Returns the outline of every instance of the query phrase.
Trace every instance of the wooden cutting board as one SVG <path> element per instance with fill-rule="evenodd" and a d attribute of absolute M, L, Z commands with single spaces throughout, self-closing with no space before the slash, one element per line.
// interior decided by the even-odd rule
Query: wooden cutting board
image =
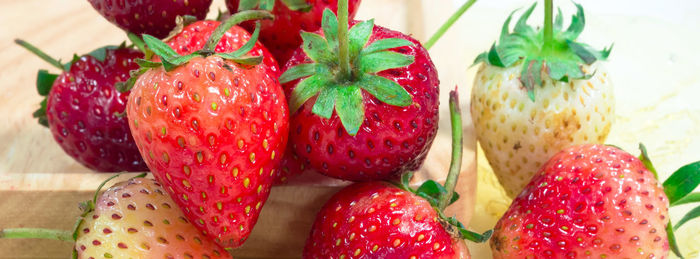
<path fill-rule="evenodd" d="M 65 154 L 54 141 L 49 131 L 36 123 L 31 114 L 38 106 L 40 99 L 35 90 L 36 71 L 41 68 L 50 70 L 50 66 L 12 43 L 13 38 L 20 37 L 38 46 L 55 57 L 70 58 L 74 52 L 84 53 L 103 45 L 121 43 L 125 38 L 125 34 L 107 22 L 85 1 L 40 0 L 18 1 L 3 0 L 0 16 L 0 24 L 5 25 L 0 35 L 0 55 L 8 61 L 0 65 L 0 72 L 4 81 L 0 95 L 0 122 L 4 125 L 0 130 L 0 186 L 0 228 L 15 227 L 44 227 L 70 230 L 78 213 L 77 203 L 90 198 L 98 184 L 111 175 L 94 173 L 78 164 Z M 298 258 L 316 213 L 330 196 L 348 183 L 312 175 L 273 189 L 254 230 L 245 245 L 235 251 L 236 258 Z M 415 35 L 424 40 L 421 0 L 365 0 L 358 16 L 364 20 L 375 16 L 377 24 Z M 463 90 L 465 124 L 464 161 L 458 189 L 463 198 L 449 208 L 448 214 L 456 215 L 467 225 L 472 214 L 476 187 L 476 146 L 467 106 L 468 91 Z M 450 135 L 447 108 L 447 92 L 455 87 L 453 83 L 442 85 L 440 130 L 425 164 L 413 180 L 415 185 L 428 179 L 443 181 L 449 165 Z M 0 240 L 0 258 L 66 258 L 71 252 L 70 244 L 48 240 Z M 217 0 L 212 8 L 211 17 L 217 8 L 225 9 L 222 0 Z M 132 174 L 121 177 L 126 180 Z"/>

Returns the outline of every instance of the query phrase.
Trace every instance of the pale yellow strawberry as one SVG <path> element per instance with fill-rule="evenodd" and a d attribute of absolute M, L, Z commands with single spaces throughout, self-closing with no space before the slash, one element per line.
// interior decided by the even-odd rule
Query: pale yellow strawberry
<path fill-rule="evenodd" d="M 572 23 L 566 30 L 562 30 L 562 14 L 558 14 L 554 22 L 546 21 L 543 29 L 534 29 L 525 23 L 535 7 L 534 3 L 518 20 L 511 33 L 509 28 L 511 17 L 506 20 L 498 43 L 477 58 L 475 63 L 482 63 L 476 75 L 472 91 L 471 110 L 478 139 L 493 170 L 509 196 L 516 196 L 550 157 L 568 146 L 585 143 L 604 143 L 614 121 L 614 104 L 613 87 L 603 62 L 609 55 L 610 48 L 598 52 L 584 43 L 577 42 L 576 38 L 583 29 L 585 22 L 582 6 L 576 4 L 577 14 L 572 17 Z M 551 16 L 551 7 L 547 10 Z M 550 6 L 552 1 L 546 1 Z"/>
<path fill-rule="evenodd" d="M 157 182 L 151 179 L 135 178 L 115 185 L 103 193 L 98 199 L 95 205 L 95 209 L 87 214 L 77 230 L 78 236 L 75 247 L 79 258 L 210 258 L 231 258 L 229 254 L 214 243 L 206 239 L 184 216 L 178 207 Z"/>
<path fill-rule="evenodd" d="M 586 70 L 596 71 L 589 80 L 575 80 L 568 83 L 555 81 L 543 76 L 545 84 L 535 87 L 536 101 L 529 100 L 527 92 L 519 79 L 520 73 L 519 67 L 501 68 L 484 64 L 477 73 L 472 92 L 471 111 L 478 138 L 488 160 L 500 182 L 511 197 L 518 194 L 531 178 L 550 157 L 566 147 L 583 143 L 603 143 L 610 130 L 614 117 L 614 103 L 613 88 L 603 65 L 597 63 Z"/>

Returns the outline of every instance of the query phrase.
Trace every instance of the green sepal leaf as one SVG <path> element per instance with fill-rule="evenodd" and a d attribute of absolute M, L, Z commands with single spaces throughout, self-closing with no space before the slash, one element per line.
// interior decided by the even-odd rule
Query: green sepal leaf
<path fill-rule="evenodd" d="M 200 55 L 196 53 L 193 53 L 188 55 L 182 56 L 178 56 L 170 59 L 166 59 L 167 62 L 172 64 L 176 67 L 180 65 L 184 64 L 188 62 L 193 58 L 195 57 L 199 57 Z M 169 71 L 172 69 L 168 69 L 166 68 L 167 71 Z"/>
<path fill-rule="evenodd" d="M 147 34 L 143 34 L 143 40 L 147 45 L 149 49 L 150 49 L 157 55 L 163 59 L 168 60 L 180 56 L 178 53 L 165 43 L 157 38 Z"/>
<path fill-rule="evenodd" d="M 48 120 L 46 116 L 47 102 L 48 98 L 45 97 L 40 103 L 40 107 L 34 112 L 33 112 L 32 116 L 37 119 L 39 124 L 45 126 L 45 127 L 49 127 Z"/>
<path fill-rule="evenodd" d="M 126 34 L 128 38 L 137 48 L 138 49 L 144 53 L 144 59 L 150 60 L 153 54 L 153 52 L 148 48 L 147 48 L 145 43 L 140 36 L 137 35 L 133 33 L 130 32 Z"/>
<path fill-rule="evenodd" d="M 317 74 L 300 81 L 297 85 L 293 90 L 290 98 L 289 103 L 290 114 L 294 114 L 307 100 L 319 93 L 322 88 L 326 86 L 329 82 L 327 78 L 321 75 Z"/>
<path fill-rule="evenodd" d="M 238 7 L 238 11 L 251 10 L 252 10 L 259 6 L 260 2 L 260 0 L 240 0 L 239 3 Z"/>
<path fill-rule="evenodd" d="M 305 0 L 281 0 L 282 3 L 286 5 L 288 9 L 295 11 L 307 12 L 311 10 L 312 9 L 312 5 L 308 4 Z"/>
<path fill-rule="evenodd" d="M 101 62 L 104 62 L 106 55 L 107 50 L 112 50 L 117 49 L 120 47 L 118 46 L 105 46 L 94 50 L 88 53 L 87 55 L 94 57 L 96 59 Z"/>
<path fill-rule="evenodd" d="M 337 96 L 337 92 L 338 86 L 327 86 L 321 90 L 313 107 L 312 110 L 313 113 L 323 118 L 330 119 L 333 113 Z"/>
<path fill-rule="evenodd" d="M 374 19 L 364 21 L 360 22 L 351 27 L 348 32 L 349 48 L 349 56 L 351 61 L 356 60 L 362 50 L 367 43 L 372 33 L 374 26 Z"/>
<path fill-rule="evenodd" d="M 390 38 L 386 39 L 383 39 L 375 41 L 370 44 L 362 50 L 361 55 L 365 56 L 366 55 L 381 51 L 402 47 L 409 46 L 413 46 L 414 44 L 412 42 L 405 39 L 397 38 Z"/>
<path fill-rule="evenodd" d="M 554 32 L 558 32 L 562 30 L 563 22 L 563 14 L 561 8 L 558 8 L 558 11 L 555 19 L 553 25 L 553 30 Z"/>
<path fill-rule="evenodd" d="M 672 226 L 671 222 L 669 222 L 666 227 L 668 241 L 670 250 L 678 257 L 682 259 L 684 258 L 677 243 L 674 232 L 674 228 Z"/>
<path fill-rule="evenodd" d="M 528 20 L 537 4 L 537 2 L 535 2 L 523 13 L 516 23 L 516 24 L 513 30 L 515 34 L 522 35 L 520 36 L 530 37 L 530 35 L 534 35 L 535 33 L 533 29 L 528 25 L 527 24 L 527 20 Z"/>
<path fill-rule="evenodd" d="M 402 173 L 400 180 L 400 185 L 399 187 L 404 190 L 415 193 L 415 192 L 410 186 L 410 181 L 412 178 L 414 174 L 413 172 L 408 172 L 403 174 Z"/>
<path fill-rule="evenodd" d="M 307 56 L 317 63 L 333 63 L 335 55 L 330 51 L 328 43 L 323 37 L 317 34 L 306 32 L 301 32 L 301 36 L 303 40 L 303 49 Z"/>
<path fill-rule="evenodd" d="M 657 171 L 653 165 L 647 151 L 646 147 L 641 143 L 639 145 L 640 152 L 639 158 L 640 160 L 648 170 L 652 172 L 656 180 L 657 179 L 658 181 L 658 175 Z"/>
<path fill-rule="evenodd" d="M 305 64 L 300 64 L 290 68 L 281 75 L 279 79 L 280 83 L 284 84 L 300 78 L 311 76 L 315 74 L 317 69 L 317 64 L 313 63 L 303 63 Z"/>
<path fill-rule="evenodd" d="M 274 7 L 275 1 L 276 0 L 260 0 L 259 9 L 263 10 L 272 11 Z"/>
<path fill-rule="evenodd" d="M 583 30 L 585 26 L 585 18 L 583 9 L 581 5 L 577 3 L 574 3 L 577 9 L 577 11 L 576 15 L 572 16 L 571 24 L 570 25 L 564 34 L 564 37 L 570 39 L 576 39 L 580 34 Z"/>
<path fill-rule="evenodd" d="M 358 84 L 360 87 L 381 101 L 390 105 L 404 107 L 411 105 L 413 101 L 411 95 L 400 85 L 392 80 L 380 76 L 372 75 L 364 75 L 360 80 Z"/>
<path fill-rule="evenodd" d="M 673 228 L 675 230 L 679 229 L 682 226 L 689 221 L 698 217 L 700 217 L 700 206 L 698 206 L 690 211 L 682 218 L 676 224 Z"/>
<path fill-rule="evenodd" d="M 488 52 L 487 56 L 487 60 L 489 64 L 499 67 L 506 67 L 506 66 L 503 61 L 502 61 L 494 43 L 491 48 Z"/>
<path fill-rule="evenodd" d="M 589 65 L 594 63 L 597 59 L 595 55 L 596 54 L 591 53 L 586 47 L 581 44 L 574 41 L 568 40 L 567 39 L 567 43 L 569 47 L 577 56 L 587 64 Z"/>
<path fill-rule="evenodd" d="M 488 65 L 488 52 L 482 52 L 477 56 L 470 67 L 472 67 L 478 64 L 483 63 L 487 63 Z"/>
<path fill-rule="evenodd" d="M 671 206 L 676 206 L 690 203 L 699 202 L 700 202 L 700 192 L 693 192 L 680 199 L 673 203 L 670 203 Z"/>
<path fill-rule="evenodd" d="M 239 64 L 252 66 L 260 64 L 264 60 L 263 56 L 252 56 L 234 57 L 229 53 L 217 53 L 216 55 Z"/>
<path fill-rule="evenodd" d="M 339 88 L 336 100 L 336 112 L 348 134 L 351 136 L 355 136 L 358 132 L 364 120 L 364 108 L 362 90 L 356 86 L 345 86 Z"/>
<path fill-rule="evenodd" d="M 162 63 L 150 61 L 151 60 L 141 59 L 135 59 L 135 61 L 140 67 L 145 68 L 156 68 L 162 66 Z"/>
<path fill-rule="evenodd" d="M 37 78 L 37 90 L 40 96 L 47 96 L 49 93 L 51 89 L 54 82 L 58 76 L 57 74 L 52 74 L 47 71 L 47 70 L 42 69 L 38 71 Z"/>
<path fill-rule="evenodd" d="M 573 79 L 581 79 L 586 77 L 586 76 L 581 69 L 580 65 L 574 61 L 563 59 L 558 59 L 550 58 L 546 64 L 549 72 L 549 76 L 553 79 L 562 82 L 568 82 Z"/>
<path fill-rule="evenodd" d="M 535 101 L 535 86 L 541 84 L 542 78 L 541 78 L 543 66 L 544 66 L 544 61 L 539 59 L 534 60 L 528 60 L 524 62 L 521 73 L 521 77 L 520 79 L 527 91 L 529 97 L 531 101 Z"/>
<path fill-rule="evenodd" d="M 462 237 L 464 239 L 477 243 L 483 243 L 488 241 L 492 235 L 493 234 L 493 230 L 489 230 L 481 234 L 474 232 L 468 230 L 464 228 L 460 228 L 459 230 Z"/>
<path fill-rule="evenodd" d="M 67 62 L 63 64 L 63 70 L 68 72 L 73 64 L 73 63 L 77 62 L 80 58 L 77 54 L 74 54 L 71 60 L 72 61 Z"/>
<path fill-rule="evenodd" d="M 130 78 L 126 80 L 128 81 L 119 82 L 115 83 L 114 87 L 120 92 L 124 93 L 130 91 L 133 87 L 135 83 L 139 76 L 143 74 L 151 68 L 147 67 L 142 67 L 140 68 L 135 70 L 131 70 L 130 73 Z"/>
<path fill-rule="evenodd" d="M 322 29 L 324 33 L 324 36 L 329 45 L 329 48 L 335 52 L 338 48 L 338 19 L 336 15 L 329 9 L 325 9 L 323 15 L 322 25 Z"/>
<path fill-rule="evenodd" d="M 163 59 L 162 62 L 163 68 L 167 71 L 171 71 L 178 67 L 177 66 L 177 65 L 170 62 L 166 59 Z"/>
<path fill-rule="evenodd" d="M 359 60 L 359 66 L 361 71 L 365 73 L 375 73 L 386 70 L 391 69 L 404 67 L 409 65 L 414 62 L 414 57 L 410 55 L 406 55 L 391 51 L 383 51 L 367 54 L 363 54 Z"/>
<path fill-rule="evenodd" d="M 672 174 L 663 184 L 664 190 L 669 200 L 669 203 L 673 204 L 684 197 L 685 197 L 695 189 L 700 183 L 700 161 L 692 163 L 682 167 Z"/>
<path fill-rule="evenodd" d="M 238 49 L 237 50 L 230 53 L 233 57 L 237 58 L 242 56 L 248 53 L 254 48 L 256 43 L 257 43 L 259 36 L 261 27 L 261 23 L 258 21 L 256 24 L 253 34 L 252 34 L 250 39 L 242 46 Z"/>
<path fill-rule="evenodd" d="M 433 207 L 437 207 L 438 205 L 440 195 L 441 196 L 447 194 L 447 190 L 440 184 L 432 180 L 428 180 L 423 183 L 415 192 L 418 196 L 422 197 L 428 201 Z"/>

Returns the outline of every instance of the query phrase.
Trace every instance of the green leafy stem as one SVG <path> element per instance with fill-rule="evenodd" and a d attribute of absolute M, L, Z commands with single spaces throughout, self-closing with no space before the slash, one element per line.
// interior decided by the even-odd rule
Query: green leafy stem
<path fill-rule="evenodd" d="M 700 192 L 693 192 L 700 184 L 700 160 L 683 166 L 677 170 L 668 178 L 663 183 L 664 191 L 669 200 L 669 203 L 671 207 L 697 202 L 700 202 Z M 667 227 L 667 232 L 671 250 L 679 257 L 683 259 L 676 241 L 674 231 L 678 229 L 687 222 L 700 216 L 700 205 L 691 210 L 678 221 L 674 227 L 670 221 Z M 639 145 L 641 153 L 639 158 L 648 170 L 652 172 L 658 180 L 658 174 L 649 157 L 646 147 L 642 144 Z"/>
<path fill-rule="evenodd" d="M 462 120 L 457 89 L 450 92 L 449 106 L 452 135 L 452 153 L 451 162 L 445 185 L 442 185 L 433 180 L 429 180 L 423 183 L 419 188 L 414 190 L 410 186 L 410 180 L 412 177 L 412 173 L 402 174 L 401 183 L 396 185 L 405 190 L 412 192 L 428 201 L 435 209 L 438 213 L 443 223 L 449 225 L 445 228 L 456 230 L 454 234 L 457 234 L 460 238 L 479 243 L 486 242 L 494 231 L 489 230 L 481 234 L 467 230 L 465 226 L 454 217 L 447 217 L 443 212 L 445 208 L 459 199 L 459 195 L 455 190 L 456 184 L 461 171 L 461 165 L 463 150 L 463 139 Z"/>

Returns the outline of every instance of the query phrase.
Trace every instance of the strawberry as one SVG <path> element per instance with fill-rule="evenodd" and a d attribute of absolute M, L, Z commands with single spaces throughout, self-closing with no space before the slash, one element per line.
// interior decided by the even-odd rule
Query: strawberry
<path fill-rule="evenodd" d="M 566 31 L 562 30 L 562 17 L 560 11 L 555 23 L 551 23 L 551 2 L 547 0 L 550 8 L 546 8 L 549 19 L 542 30 L 536 30 L 525 24 L 534 8 L 534 3 L 518 20 L 513 32 L 509 32 L 510 16 L 505 22 L 500 40 L 490 50 L 480 55 L 474 63 L 484 63 L 476 74 L 472 92 L 471 111 L 478 139 L 491 166 L 509 196 L 514 196 L 519 192 L 549 157 L 569 145 L 585 143 L 603 143 L 610 130 L 614 117 L 614 103 L 612 83 L 602 61 L 608 57 L 610 50 L 596 51 L 589 46 L 575 40 L 584 27 L 584 15 L 582 7 L 577 4 L 578 12 L 572 19 L 572 23 Z"/>
<path fill-rule="evenodd" d="M 123 182 L 115 184 L 98 197 L 80 205 L 84 210 L 73 233 L 41 229 L 10 229 L 0 230 L 0 238 L 47 238 L 75 242 L 74 250 L 75 258 L 217 258 L 231 258 L 229 254 L 213 242 L 203 237 L 197 229 L 187 220 L 174 202 L 165 192 L 159 183 L 151 179 L 133 178 Z"/>
<path fill-rule="evenodd" d="M 339 10 L 340 22 L 329 8 L 324 12 L 322 35 L 302 31 L 304 43 L 285 66 L 285 71 L 280 79 L 287 94 L 290 106 L 290 145 L 301 161 L 320 173 L 337 178 L 356 181 L 396 179 L 403 173 L 420 167 L 436 134 L 438 121 L 439 83 L 437 72 L 427 52 L 418 41 L 402 33 L 374 25 L 373 20 L 357 22 L 348 30 L 346 5 Z M 338 3 L 347 4 L 347 0 Z"/>
<path fill-rule="evenodd" d="M 194 16 L 199 20 L 204 19 L 209 10 L 212 0 L 126 0 L 119 1 L 105 0 L 88 0 L 95 10 L 99 13 L 106 19 L 117 26 L 126 31 L 137 34 L 149 34 L 161 38 L 166 37 L 169 33 L 176 25 L 176 17 L 188 15 Z"/>
<path fill-rule="evenodd" d="M 466 245 L 462 239 L 466 238 L 475 241 L 483 242 L 487 240 L 490 232 L 481 235 L 467 231 L 455 218 L 446 218 L 442 210 L 457 198 L 454 189 L 460 170 L 462 141 L 461 116 L 459 112 L 456 91 L 451 96 L 451 103 L 453 138 L 453 160 L 445 187 L 433 181 L 426 182 L 417 190 L 412 190 L 408 185 L 409 176 L 402 177 L 402 183 L 398 186 L 383 182 L 367 182 L 353 184 L 336 193 L 322 208 L 313 224 L 310 236 L 307 240 L 303 255 L 304 259 L 327 258 L 470 258 Z"/>
<path fill-rule="evenodd" d="M 491 243 L 494 258 L 668 258 L 669 247 L 677 251 L 668 215 L 670 196 L 672 204 L 677 203 L 700 183 L 700 162 L 684 167 L 668 179 L 662 186 L 658 184 L 653 167 L 646 168 L 645 164 L 651 165 L 644 150 L 641 160 L 615 147 L 591 144 L 568 147 L 552 157 L 513 202 L 508 210 L 496 225 Z M 676 228 L 685 222 L 679 222 Z"/>
<path fill-rule="evenodd" d="M 285 0 L 281 1 L 269 0 L 243 1 L 237 0 L 227 0 L 226 5 L 231 14 L 243 10 L 258 9 L 271 11 L 275 17 L 275 21 L 262 21 L 260 40 L 266 47 L 268 47 L 278 61 L 283 65 L 291 57 L 293 53 L 302 43 L 302 39 L 299 35 L 300 31 L 315 31 L 321 28 L 322 19 L 324 10 L 328 8 L 337 13 L 337 0 Z M 361 0 L 350 0 L 349 5 L 349 20 L 353 18 L 359 7 Z M 244 23 L 242 26 L 252 32 L 254 28 L 254 23 Z"/>
<path fill-rule="evenodd" d="M 133 60 L 144 57 L 142 53 L 130 48 L 110 46 L 101 48 L 81 57 L 75 56 L 72 61 L 64 64 L 52 58 L 27 42 L 17 39 L 17 43 L 63 71 L 60 75 L 51 74 L 46 70 L 40 70 L 37 79 L 38 94 L 45 96 L 40 108 L 33 114 L 40 124 L 49 127 L 54 138 L 65 152 L 83 165 L 93 170 L 101 172 L 136 171 L 146 171 L 147 167 L 143 161 L 132 138 L 126 117 L 118 115 L 125 111 L 128 92 L 122 93 L 116 90 L 114 85 L 129 78 L 129 71 L 139 67 Z"/>
<path fill-rule="evenodd" d="M 220 25 L 220 21 L 197 21 L 183 26 L 183 29 L 165 42 L 180 55 L 187 55 L 203 48 L 214 30 Z M 250 39 L 251 35 L 247 33 L 240 26 L 234 26 L 229 29 L 220 40 L 214 51 L 219 53 L 230 52 L 237 50 L 246 42 Z M 271 72 L 278 76 L 281 74 L 278 63 L 272 55 L 260 42 L 256 42 L 255 45 L 249 54 L 257 56 L 264 56 L 262 64 L 268 66 Z"/>
<path fill-rule="evenodd" d="M 257 30 L 251 38 L 244 30 L 237 30 L 240 34 L 227 36 L 234 42 L 249 41 L 232 53 L 217 53 L 213 51 L 224 33 L 240 21 L 264 17 L 271 18 L 268 12 L 257 11 L 245 11 L 232 16 L 218 27 L 203 49 L 182 57 L 164 43 L 149 35 L 144 35 L 145 42 L 160 58 L 161 62 L 140 61 L 143 67 L 130 96 L 127 108 L 127 116 L 138 147 L 155 177 L 174 198 L 188 219 L 207 236 L 226 248 L 239 247 L 248 237 L 269 194 L 279 160 L 285 148 L 288 131 L 288 112 L 283 91 L 274 72 L 267 65 L 258 65 L 264 58 L 260 56 L 242 56 L 254 48 L 257 40 Z"/>

